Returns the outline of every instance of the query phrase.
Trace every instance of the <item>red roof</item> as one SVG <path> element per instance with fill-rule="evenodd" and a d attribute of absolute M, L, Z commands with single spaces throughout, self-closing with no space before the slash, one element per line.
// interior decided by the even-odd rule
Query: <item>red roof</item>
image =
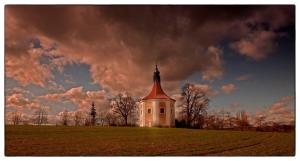
<path fill-rule="evenodd" d="M 151 91 L 147 96 L 142 99 L 142 100 L 155 99 L 170 99 L 176 101 L 165 94 L 165 93 L 162 89 L 159 81 L 154 81 L 154 83 Z"/>

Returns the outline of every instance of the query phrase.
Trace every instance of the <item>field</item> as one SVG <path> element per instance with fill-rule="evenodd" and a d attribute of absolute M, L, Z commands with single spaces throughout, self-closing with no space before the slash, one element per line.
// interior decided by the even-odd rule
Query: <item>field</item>
<path fill-rule="evenodd" d="M 295 155 L 295 133 L 262 132 L 256 132 L 213 130 L 186 129 L 172 128 L 147 128 L 125 127 L 78 127 L 46 126 L 5 126 L 5 155 L 8 156 L 162 156 L 215 156 L 283 156 L 291 156 Z"/>

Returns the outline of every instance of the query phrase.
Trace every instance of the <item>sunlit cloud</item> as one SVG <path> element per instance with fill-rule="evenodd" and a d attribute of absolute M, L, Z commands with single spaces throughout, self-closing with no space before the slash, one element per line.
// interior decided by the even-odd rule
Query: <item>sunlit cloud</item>
<path fill-rule="evenodd" d="M 288 34 L 279 30 L 293 24 L 293 7 L 285 6 L 265 6 L 254 8 L 233 7 L 233 9 L 227 9 L 223 6 L 197 7 L 187 6 L 183 7 L 161 6 L 59 6 L 5 6 L 5 77 L 9 78 L 18 83 L 18 90 L 6 89 L 6 107 L 11 107 L 33 109 L 46 105 L 52 108 L 66 108 L 64 107 L 56 107 L 58 103 L 66 104 L 70 103 L 77 109 L 87 109 L 93 100 L 99 106 L 105 106 L 109 97 L 121 92 L 127 92 L 136 97 L 140 98 L 146 95 L 151 89 L 153 81 L 152 76 L 156 62 L 161 73 L 162 87 L 169 96 L 176 98 L 180 98 L 181 86 L 192 76 L 197 75 L 195 85 L 210 97 L 218 96 L 222 97 L 221 91 L 226 94 L 234 93 L 237 89 L 247 91 L 241 88 L 239 83 L 245 83 L 256 73 L 238 75 L 234 73 L 233 81 L 246 81 L 229 83 L 224 80 L 228 74 L 235 71 L 228 71 L 229 59 L 240 56 L 245 60 L 254 60 L 258 62 L 272 57 L 278 46 L 277 40 L 286 36 Z M 90 82 L 83 83 L 78 80 L 83 75 L 76 71 L 66 74 L 68 67 L 79 64 L 88 66 L 86 74 Z M 29 92 L 43 90 L 42 95 L 36 96 Z M 96 83 L 99 89 L 87 88 Z M 225 14 L 211 14 L 212 12 L 217 13 L 227 13 Z M 234 53 L 231 58 L 230 52 Z M 277 112 L 274 107 L 273 112 Z"/>
<path fill-rule="evenodd" d="M 104 106 L 101 108 L 108 108 L 103 105 L 110 103 L 109 102 L 106 97 L 105 93 L 106 92 L 102 90 L 100 91 L 84 91 L 83 87 L 82 86 L 78 87 L 72 88 L 64 92 L 58 93 L 54 93 L 43 95 L 38 97 L 39 99 L 48 101 L 57 102 L 70 102 L 74 104 L 77 108 L 88 110 L 89 109 L 92 102 L 96 102 L 94 103 L 98 106 Z"/>
<path fill-rule="evenodd" d="M 221 87 L 221 89 L 224 93 L 228 94 L 234 92 L 237 88 L 234 84 L 230 83 L 231 84 L 226 84 Z"/>

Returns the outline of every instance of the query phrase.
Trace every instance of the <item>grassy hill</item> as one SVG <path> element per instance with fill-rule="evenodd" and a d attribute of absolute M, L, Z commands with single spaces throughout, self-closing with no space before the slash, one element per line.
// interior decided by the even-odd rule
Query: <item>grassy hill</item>
<path fill-rule="evenodd" d="M 185 156 L 194 155 L 199 156 L 206 155 L 211 156 L 215 155 L 220 156 L 267 156 L 278 155 L 291 156 L 295 154 L 295 134 L 291 133 L 236 131 L 187 129 L 169 128 L 147 128 L 125 127 L 78 127 L 46 126 L 5 126 L 5 154 L 8 156 L 158 156 L 162 155 L 175 156 Z"/>

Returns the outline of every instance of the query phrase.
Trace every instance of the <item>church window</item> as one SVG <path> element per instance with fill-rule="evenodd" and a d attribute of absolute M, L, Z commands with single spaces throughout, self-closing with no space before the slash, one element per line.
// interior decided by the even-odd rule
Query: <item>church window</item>
<path fill-rule="evenodd" d="M 151 109 L 148 109 L 148 113 L 151 113 Z"/>
<path fill-rule="evenodd" d="M 164 113 L 165 112 L 164 108 L 160 108 L 160 113 Z"/>

